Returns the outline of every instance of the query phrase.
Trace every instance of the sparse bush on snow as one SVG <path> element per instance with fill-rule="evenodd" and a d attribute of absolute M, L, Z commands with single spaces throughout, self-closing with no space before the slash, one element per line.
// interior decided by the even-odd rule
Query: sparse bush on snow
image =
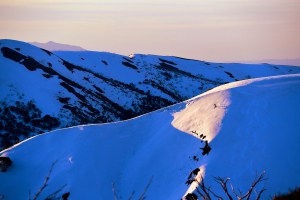
<path fill-rule="evenodd" d="M 188 193 L 184 198 L 186 200 L 196 200 L 200 199 L 205 200 L 211 200 L 215 199 L 222 200 L 241 200 L 245 199 L 246 200 L 253 199 L 258 200 L 260 199 L 262 194 L 266 189 L 263 187 L 257 191 L 258 187 L 256 186 L 260 183 L 264 182 L 266 180 L 265 176 L 265 172 L 264 172 L 258 176 L 256 176 L 250 187 L 247 192 L 243 193 L 238 189 L 231 183 L 230 182 L 230 178 L 226 178 L 216 177 L 215 178 L 216 183 L 222 188 L 222 194 L 217 194 L 214 188 L 210 187 L 212 186 L 207 186 L 202 176 L 201 175 L 200 180 L 196 177 L 189 181 L 191 182 L 189 183 L 196 182 L 197 184 L 196 190 L 192 193 Z M 199 169 L 195 175 L 196 176 L 197 176 L 200 170 Z M 194 170 L 191 174 L 193 174 Z"/>

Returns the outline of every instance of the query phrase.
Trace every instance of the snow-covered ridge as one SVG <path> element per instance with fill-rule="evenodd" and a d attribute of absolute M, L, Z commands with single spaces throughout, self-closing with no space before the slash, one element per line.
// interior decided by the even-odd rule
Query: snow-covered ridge
<path fill-rule="evenodd" d="M 191 190 L 185 183 L 190 172 L 196 168 L 200 168 L 207 184 L 218 190 L 212 176 L 230 177 L 233 184 L 243 191 L 248 188 L 256 173 L 266 171 L 266 176 L 268 180 L 263 183 L 266 190 L 262 199 L 270 198 L 274 193 L 283 192 L 300 185 L 300 176 L 299 172 L 300 160 L 298 155 L 300 151 L 299 119 L 300 107 L 298 102 L 300 98 L 300 75 L 296 74 L 242 81 L 221 86 L 188 101 L 127 121 L 109 124 L 86 126 L 81 126 L 55 131 L 38 136 L 0 153 L 11 158 L 13 162 L 13 166 L 8 172 L 0 174 L 0 179 L 4 184 L 0 184 L 0 194 L 4 194 L 7 199 L 23 199 L 28 198 L 28 190 L 33 195 L 40 189 L 52 164 L 56 161 L 47 186 L 40 195 L 41 200 L 57 191 L 56 198 L 69 191 L 71 199 L 113 199 L 112 182 L 116 194 L 126 200 L 134 190 L 136 199 L 143 192 L 147 184 L 152 180 L 146 194 L 147 199 L 178 199 Z M 192 131 L 206 135 L 212 150 L 208 155 L 203 156 L 199 148 L 204 146 L 200 139 Z"/>
<path fill-rule="evenodd" d="M 130 57 L 110 53 L 85 51 L 75 52 L 66 51 L 56 52 L 51 52 L 20 41 L 8 40 L 0 40 L 0 65 L 1 69 L 0 78 L 0 114 L 1 118 L 0 129 L 0 148 L 6 148 L 27 138 L 40 133 L 46 132 L 60 128 L 93 123 L 105 123 L 129 119 L 191 98 L 217 86 L 234 81 L 253 78 L 289 74 L 300 73 L 300 67 L 266 65 L 252 65 L 220 63 L 212 63 L 169 56 L 160 56 L 136 54 Z"/>

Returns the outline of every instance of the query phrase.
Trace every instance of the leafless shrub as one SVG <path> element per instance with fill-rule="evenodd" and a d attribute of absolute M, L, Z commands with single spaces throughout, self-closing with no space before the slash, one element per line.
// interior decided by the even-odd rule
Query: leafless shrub
<path fill-rule="evenodd" d="M 206 185 L 202 175 L 200 181 L 196 179 L 193 180 L 197 182 L 198 186 L 195 191 L 196 194 L 203 200 L 210 200 L 214 199 L 223 200 L 227 199 L 230 200 L 249 200 L 254 191 L 255 195 L 256 194 L 255 200 L 259 200 L 261 197 L 262 193 L 266 190 L 264 187 L 258 191 L 256 190 L 256 186 L 260 183 L 266 180 L 265 176 L 265 172 L 263 172 L 258 176 L 256 176 L 250 187 L 246 193 L 244 195 L 238 188 L 236 192 L 236 190 L 232 184 L 230 182 L 230 178 L 227 178 L 215 177 L 215 181 L 221 186 L 223 194 L 221 195 L 216 194 L 211 188 L 211 187 Z"/>
<path fill-rule="evenodd" d="M 142 193 L 138 198 L 138 200 L 144 200 L 146 199 L 145 195 L 151 184 L 153 179 L 153 176 L 152 176 L 145 187 Z M 118 195 L 116 191 L 116 188 L 114 182 L 112 184 L 112 191 L 114 196 L 114 200 L 119 200 L 120 198 L 119 199 Z M 128 200 L 132 200 L 133 197 L 135 193 L 135 191 L 132 191 L 131 195 L 129 196 Z"/>
<path fill-rule="evenodd" d="M 57 162 L 57 160 L 54 162 L 53 162 L 48 173 L 48 175 L 47 175 L 43 184 L 36 194 L 34 196 L 33 200 L 37 200 L 37 199 L 43 190 L 46 188 L 51 175 L 54 167 Z"/>

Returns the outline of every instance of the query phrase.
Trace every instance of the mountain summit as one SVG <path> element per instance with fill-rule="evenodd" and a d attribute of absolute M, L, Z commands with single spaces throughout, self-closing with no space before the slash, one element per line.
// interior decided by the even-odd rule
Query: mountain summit
<path fill-rule="evenodd" d="M 40 48 L 50 51 L 86 51 L 86 50 L 79 46 L 64 44 L 58 43 L 51 41 L 50 41 L 46 43 L 34 42 L 29 43 Z"/>

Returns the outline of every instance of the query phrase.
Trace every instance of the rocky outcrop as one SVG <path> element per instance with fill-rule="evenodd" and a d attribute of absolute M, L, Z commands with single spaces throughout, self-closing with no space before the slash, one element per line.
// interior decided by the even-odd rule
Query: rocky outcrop
<path fill-rule="evenodd" d="M 12 163 L 11 159 L 8 157 L 4 157 L 0 156 L 0 172 L 5 172 L 11 167 Z"/>

